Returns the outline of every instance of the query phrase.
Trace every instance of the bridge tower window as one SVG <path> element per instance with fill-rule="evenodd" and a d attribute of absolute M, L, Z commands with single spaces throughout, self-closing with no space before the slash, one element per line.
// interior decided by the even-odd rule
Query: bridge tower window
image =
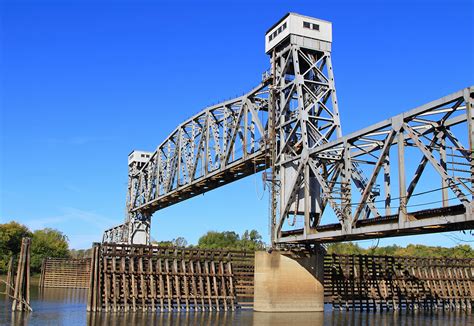
<path fill-rule="evenodd" d="M 315 30 L 318 31 L 320 30 L 320 26 L 317 24 L 304 21 L 303 23 L 303 27 L 309 29 Z"/>

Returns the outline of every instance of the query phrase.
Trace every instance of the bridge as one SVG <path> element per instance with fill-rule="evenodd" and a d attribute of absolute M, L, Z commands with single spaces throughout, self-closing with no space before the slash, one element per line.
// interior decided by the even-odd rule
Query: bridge
<path fill-rule="evenodd" d="M 124 223 L 105 231 L 102 242 L 113 243 L 148 244 L 152 216 L 156 211 L 261 171 L 271 191 L 270 218 L 272 246 L 365 239 L 469 229 L 474 227 L 472 199 L 474 171 L 473 158 L 474 135 L 473 124 L 474 86 L 466 88 L 348 135 L 342 134 L 331 56 L 332 27 L 330 22 L 291 13 L 285 16 L 268 30 L 265 36 L 266 52 L 270 58 L 270 69 L 263 74 L 261 83 L 245 95 L 207 108 L 181 124 L 152 152 L 133 151 L 129 156 L 127 215 Z M 378 103 L 374 109 L 383 110 L 383 103 Z"/>

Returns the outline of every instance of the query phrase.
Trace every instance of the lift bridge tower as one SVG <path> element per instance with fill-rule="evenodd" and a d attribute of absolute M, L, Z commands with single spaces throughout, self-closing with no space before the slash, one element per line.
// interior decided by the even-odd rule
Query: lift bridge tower
<path fill-rule="evenodd" d="M 309 153 L 311 149 L 326 143 L 335 137 L 342 137 L 335 83 L 331 58 L 332 26 L 330 22 L 296 14 L 290 12 L 268 30 L 265 37 L 265 49 L 271 60 L 271 73 L 273 77 L 270 89 L 269 123 L 268 138 L 271 172 L 269 176 L 271 184 L 270 209 L 271 239 L 273 245 L 282 227 L 283 221 L 288 220 L 292 223 L 288 215 L 293 215 L 293 224 L 299 214 L 304 217 L 305 229 L 309 229 L 310 225 L 316 225 L 321 213 L 321 200 L 319 184 L 309 165 Z"/>

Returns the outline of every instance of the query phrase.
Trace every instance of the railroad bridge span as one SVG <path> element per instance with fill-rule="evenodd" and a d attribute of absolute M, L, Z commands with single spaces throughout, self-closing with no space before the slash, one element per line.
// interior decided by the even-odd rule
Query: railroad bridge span
<path fill-rule="evenodd" d="M 330 22 L 290 13 L 269 29 L 265 35 L 266 51 L 270 58 L 270 70 L 264 73 L 260 84 L 244 95 L 207 108 L 181 124 L 152 152 L 133 151 L 129 157 L 129 169 L 126 218 L 123 224 L 105 231 L 103 242 L 148 244 L 152 215 L 156 211 L 250 175 L 262 171 L 271 191 L 270 218 L 272 244 L 328 242 L 468 229 L 474 226 L 472 207 L 474 169 L 473 160 L 474 133 L 473 128 L 473 87 L 466 88 L 348 135 L 342 135 L 331 55 L 332 27 Z M 383 103 L 377 103 L 374 109 L 383 110 Z"/>
<path fill-rule="evenodd" d="M 153 152 L 133 151 L 129 156 L 127 215 L 124 223 L 105 231 L 103 238 L 105 244 L 131 245 L 140 248 L 150 243 L 151 217 L 156 211 L 261 171 L 270 190 L 270 229 L 272 250 L 304 245 L 313 249 L 312 253 L 302 256 L 293 251 L 256 252 L 254 310 L 267 311 L 323 311 L 323 268 L 324 254 L 317 245 L 321 243 L 469 229 L 473 228 L 474 131 L 473 124 L 474 86 L 466 88 L 347 135 L 342 134 L 332 60 L 332 23 L 290 12 L 270 28 L 265 34 L 265 50 L 270 59 L 270 69 L 263 74 L 261 83 L 245 95 L 206 108 L 177 127 Z M 374 110 L 384 110 L 384 103 L 374 103 Z M 97 259 L 97 267 L 110 262 Z M 387 89 L 387 101 L 394 95 Z M 143 267 L 132 264 L 131 270 Z M 134 256 L 126 257 L 133 262 Z"/>

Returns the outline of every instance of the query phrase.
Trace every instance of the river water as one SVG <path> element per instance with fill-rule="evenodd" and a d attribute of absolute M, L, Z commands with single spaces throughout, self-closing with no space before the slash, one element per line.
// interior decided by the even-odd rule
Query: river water
<path fill-rule="evenodd" d="M 370 325 L 383 326 L 399 325 L 434 326 L 461 326 L 474 325 L 474 319 L 469 313 L 440 311 L 432 312 L 417 311 L 381 312 L 359 312 L 333 311 L 329 305 L 324 313 L 259 313 L 248 310 L 241 310 L 233 312 L 165 313 L 108 313 L 86 313 L 86 306 L 87 290 L 61 289 L 46 289 L 40 294 L 37 287 L 33 285 L 31 296 L 31 305 L 34 311 L 30 313 L 10 313 L 11 301 L 4 296 L 0 297 L 0 325 L 105 325 L 127 326 L 136 325 L 292 325 L 311 325 L 318 326 L 335 325 L 342 326 L 349 325 L 366 326 Z"/>

